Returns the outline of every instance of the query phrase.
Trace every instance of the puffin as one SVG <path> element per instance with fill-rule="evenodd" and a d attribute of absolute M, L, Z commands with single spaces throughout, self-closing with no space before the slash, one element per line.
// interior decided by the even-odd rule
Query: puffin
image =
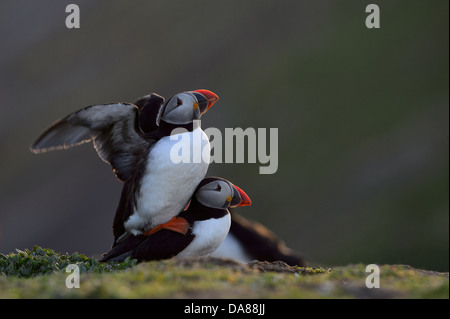
<path fill-rule="evenodd" d="M 189 162 L 174 162 L 171 158 L 171 149 L 178 143 L 189 143 L 186 149 L 202 152 L 209 155 L 210 147 L 208 138 L 200 126 L 200 117 L 219 99 L 216 94 L 207 90 L 197 90 L 178 93 L 161 106 L 156 117 L 157 129 L 150 132 L 143 132 L 140 127 L 140 123 L 149 119 L 139 119 L 140 109 L 133 103 L 114 103 L 88 106 L 57 121 L 44 131 L 32 145 L 30 149 L 36 154 L 54 150 L 65 149 L 92 141 L 95 149 L 102 160 L 111 165 L 117 178 L 124 183 L 113 226 L 114 244 L 120 237 L 131 233 L 135 235 L 141 234 L 157 225 L 167 222 L 181 211 L 187 204 L 198 185 L 206 174 L 209 164 L 209 158 L 201 157 L 197 163 L 191 159 L 195 154 L 191 151 Z M 160 98 L 155 97 L 154 104 L 163 102 Z"/>
<path fill-rule="evenodd" d="M 233 209 L 229 209 L 231 216 L 231 226 L 228 234 L 223 242 L 210 256 L 218 258 L 230 258 L 242 263 L 247 263 L 254 260 L 265 261 L 282 261 L 292 266 L 308 266 L 304 256 L 290 248 L 275 234 L 265 226 L 257 221 L 246 218 L 237 213 Z M 156 119 L 160 109 L 161 101 L 162 97 L 155 93 L 151 93 L 137 99 L 134 103 L 141 108 L 141 114 L 145 113 L 146 116 L 142 116 L 140 124 L 142 131 L 149 133 L 157 129 L 158 125 Z"/>
<path fill-rule="evenodd" d="M 224 178 L 216 177 L 209 177 L 202 180 L 196 189 L 187 209 L 183 211 L 168 222 L 157 226 L 140 235 L 129 235 L 101 257 L 100 262 L 112 261 L 121 262 L 128 257 L 135 259 L 139 262 L 144 261 L 167 259 L 174 257 L 180 258 L 209 256 L 215 249 L 217 249 L 226 237 L 230 228 L 231 219 L 228 207 L 251 206 L 251 200 L 244 191 Z"/>

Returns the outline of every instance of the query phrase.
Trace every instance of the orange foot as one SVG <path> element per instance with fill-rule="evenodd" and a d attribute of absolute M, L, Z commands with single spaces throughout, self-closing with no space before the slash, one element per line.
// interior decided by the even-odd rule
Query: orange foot
<path fill-rule="evenodd" d="M 188 231 L 190 227 L 190 225 L 187 221 L 187 220 L 181 217 L 174 217 L 169 221 L 165 223 L 158 225 L 155 227 L 149 230 L 142 235 L 147 236 L 149 236 L 157 232 L 162 229 L 166 229 L 169 230 L 185 235 Z"/>

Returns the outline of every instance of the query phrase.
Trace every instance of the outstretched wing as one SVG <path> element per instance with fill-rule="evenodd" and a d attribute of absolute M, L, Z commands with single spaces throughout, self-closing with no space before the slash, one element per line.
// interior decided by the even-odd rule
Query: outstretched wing
<path fill-rule="evenodd" d="M 92 141 L 97 152 L 101 159 L 112 166 L 115 174 L 120 180 L 125 181 L 132 177 L 136 161 L 146 153 L 154 141 L 150 140 L 144 138 L 139 127 L 139 110 L 135 105 L 127 103 L 115 103 L 111 104 L 93 105 L 82 109 L 67 116 L 59 120 L 52 125 L 35 141 L 31 147 L 31 151 L 35 153 L 40 153 L 55 150 L 65 149 Z"/>

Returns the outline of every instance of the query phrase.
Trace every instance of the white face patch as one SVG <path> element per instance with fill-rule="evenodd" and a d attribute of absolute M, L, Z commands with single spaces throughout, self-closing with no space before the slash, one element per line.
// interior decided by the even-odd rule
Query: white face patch
<path fill-rule="evenodd" d="M 215 180 L 201 187 L 197 192 L 195 196 L 200 203 L 204 206 L 214 208 L 228 208 L 233 194 L 233 191 L 230 184 L 228 182 L 221 180 Z"/>
<path fill-rule="evenodd" d="M 200 114 L 199 112 L 197 99 L 192 94 L 186 93 L 180 93 L 171 98 L 166 106 L 162 115 L 161 119 L 168 123 L 173 124 L 186 124 L 191 123 L 194 119 L 198 119 Z M 194 116 L 197 111 L 198 116 Z M 195 108 L 195 104 L 197 104 L 197 108 Z"/>

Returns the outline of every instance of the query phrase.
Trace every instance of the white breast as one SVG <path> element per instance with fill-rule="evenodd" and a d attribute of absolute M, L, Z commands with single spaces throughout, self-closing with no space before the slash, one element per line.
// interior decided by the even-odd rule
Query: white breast
<path fill-rule="evenodd" d="M 229 213 L 223 217 L 217 219 L 213 218 L 208 220 L 200 221 L 195 222 L 192 232 L 195 236 L 192 242 L 181 252 L 176 256 L 181 258 L 186 257 L 194 257 L 207 256 L 216 250 L 221 244 L 228 234 L 231 223 L 231 218 Z"/>
<path fill-rule="evenodd" d="M 210 144 L 206 135 L 199 127 L 193 131 L 174 135 L 171 137 L 164 137 L 150 150 L 149 157 L 139 193 L 137 199 L 135 210 L 125 224 L 126 229 L 136 235 L 159 224 L 167 222 L 182 211 L 193 194 L 195 189 L 206 174 L 209 164 Z M 190 152 L 190 161 L 175 163 L 171 157 L 171 152 L 174 148 Z M 197 155 L 200 151 L 207 155 L 205 159 Z"/>

